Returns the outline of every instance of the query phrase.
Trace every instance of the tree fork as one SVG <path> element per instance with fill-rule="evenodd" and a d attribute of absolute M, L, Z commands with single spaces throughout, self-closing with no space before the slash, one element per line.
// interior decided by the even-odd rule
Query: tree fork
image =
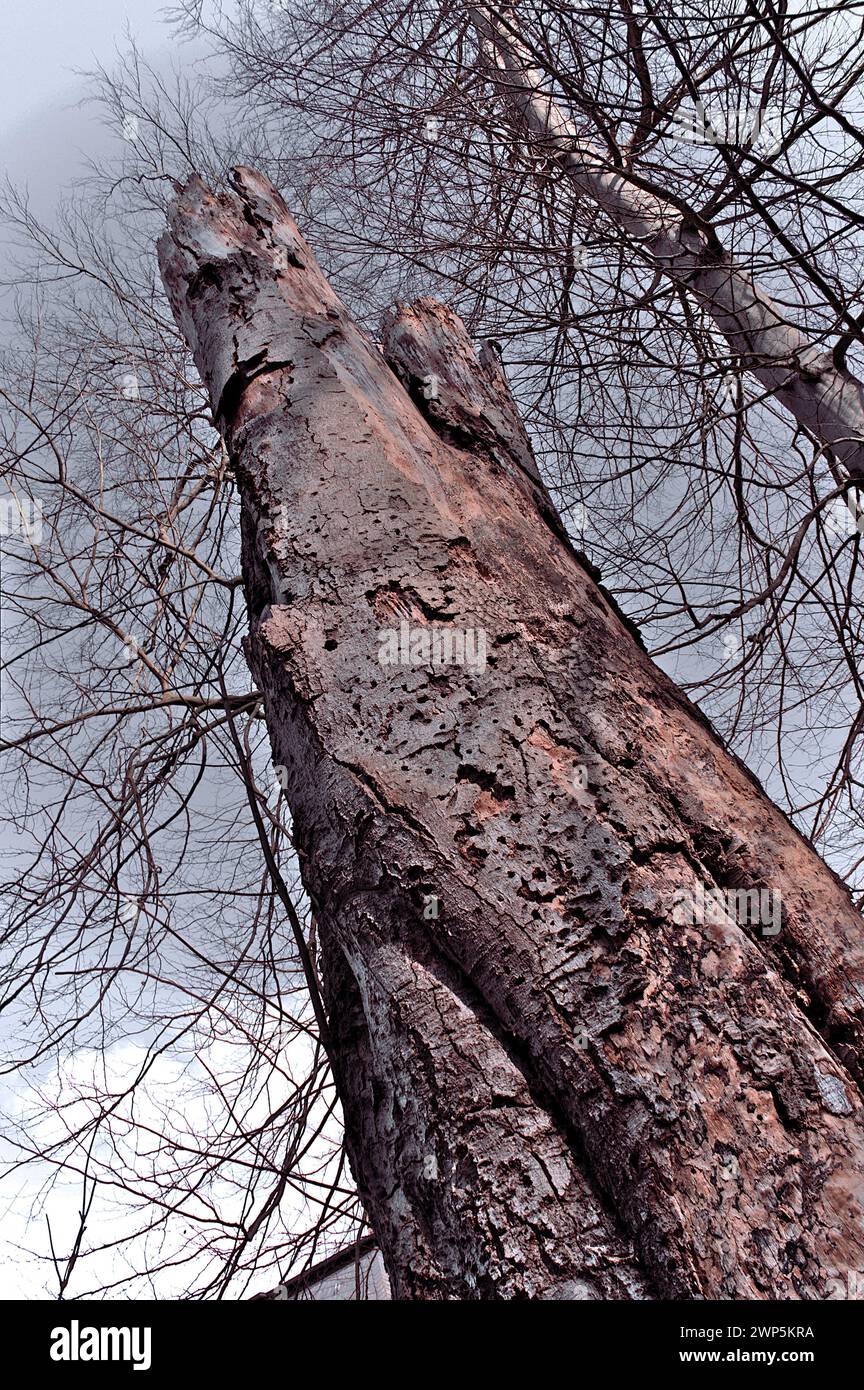
<path fill-rule="evenodd" d="M 283 765 L 304 878 L 317 921 L 334 1065 L 354 1171 L 398 1298 L 819 1298 L 845 1295 L 848 1272 L 864 1270 L 862 922 L 842 885 L 671 681 L 647 658 L 631 628 L 569 543 L 542 484 L 499 364 L 486 353 L 478 361 L 461 321 L 447 308 L 424 300 L 388 318 L 382 352 L 355 323 L 322 274 L 275 188 L 250 169 L 236 170 L 233 192 L 216 196 L 194 177 L 176 199 L 159 249 L 163 278 L 227 444 L 240 488 L 249 662 L 262 693 L 275 763 Z M 714 906 L 702 923 L 675 909 L 719 890 L 762 890 L 783 906 L 779 933 Z M 439 645 L 447 635 L 457 643 L 447 662 Z"/>

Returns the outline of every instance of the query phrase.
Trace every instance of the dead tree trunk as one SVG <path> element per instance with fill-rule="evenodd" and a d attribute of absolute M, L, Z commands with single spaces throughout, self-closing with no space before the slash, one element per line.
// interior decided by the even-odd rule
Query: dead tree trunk
<path fill-rule="evenodd" d="M 636 635 L 568 542 L 544 492 L 497 359 L 475 355 L 461 322 L 446 308 L 424 300 L 390 319 L 382 352 L 361 332 L 324 278 L 274 188 L 249 170 L 236 171 L 236 194 L 215 197 L 195 178 L 177 199 L 160 251 L 163 276 L 228 445 L 241 492 L 249 661 L 263 694 L 275 763 L 284 765 L 303 872 L 320 935 L 325 998 L 352 1162 L 398 1298 L 820 1298 L 843 1291 L 848 1270 L 864 1270 L 862 1207 L 862 922 L 843 887 L 681 693 L 647 658 Z M 752 922 L 713 890 L 762 890 L 783 915 Z"/>

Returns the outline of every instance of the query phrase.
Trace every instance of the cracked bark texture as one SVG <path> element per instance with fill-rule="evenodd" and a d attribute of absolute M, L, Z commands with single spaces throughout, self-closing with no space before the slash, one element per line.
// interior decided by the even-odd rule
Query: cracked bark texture
<path fill-rule="evenodd" d="M 390 315 L 380 350 L 352 319 L 319 269 L 278 193 L 257 173 L 236 170 L 233 192 L 216 196 L 193 178 L 175 201 L 159 251 L 164 281 L 226 439 L 240 489 L 249 663 L 262 691 L 275 764 L 283 764 L 303 873 L 319 931 L 324 991 L 351 1161 L 398 1299 L 822 1298 L 836 1293 L 850 1270 L 864 1270 L 862 1075 L 862 922 L 842 885 L 646 652 L 583 558 L 570 545 L 540 480 L 500 365 L 486 352 L 479 361 L 457 316 L 427 299 Z M 431 627 L 486 631 L 486 665 L 380 665 L 381 633 L 407 619 L 412 632 Z M 675 894 L 699 888 L 762 887 L 782 897 L 782 930 L 772 938 L 723 914 L 703 926 L 675 923 Z"/>

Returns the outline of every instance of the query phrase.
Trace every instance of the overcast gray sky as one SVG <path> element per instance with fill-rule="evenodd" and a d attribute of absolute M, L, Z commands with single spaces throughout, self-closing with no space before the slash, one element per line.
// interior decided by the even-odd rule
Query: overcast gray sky
<path fill-rule="evenodd" d="M 128 25 L 145 50 L 164 41 L 165 31 L 160 15 L 164 13 L 167 0 L 6 0 L 0 15 L 0 50 L 3 54 L 3 82 L 0 86 L 0 136 L 5 144 L 16 126 L 26 124 L 27 119 L 64 100 L 75 102 L 80 96 L 80 82 L 76 80 L 75 71 L 91 67 L 96 59 L 108 62 L 119 43 L 122 47 L 124 28 Z"/>
<path fill-rule="evenodd" d="M 158 64 L 159 54 L 167 51 L 169 35 L 161 19 L 167 0 L 4 0 L 0 14 L 0 45 L 4 66 L 0 95 L 0 171 L 30 189 L 32 206 L 40 215 L 49 215 L 60 192 L 82 167 L 82 156 L 102 150 L 111 137 L 100 123 L 95 108 L 80 105 L 87 85 L 80 74 L 100 62 L 110 66 L 115 53 L 126 46 L 126 28 L 130 29 L 144 55 Z M 24 1297 L 43 1298 L 52 1285 L 48 1270 L 33 1263 L 21 1249 L 44 1244 L 44 1219 L 40 1219 L 38 1236 L 27 1226 L 32 1204 L 45 1174 L 33 1169 L 4 1186 L 0 1201 L 0 1300 Z M 80 1190 L 75 1183 L 59 1184 L 49 1202 L 48 1212 L 62 1248 L 69 1248 L 76 1229 Z M 0 1082 L 0 1100 L 4 1109 L 26 1103 L 8 1083 Z M 123 1067 L 132 1055 L 119 1048 L 108 1062 Z M 177 1089 L 177 1070 L 170 1061 L 164 1080 Z M 74 1065 L 87 1065 L 85 1052 Z M 114 1267 L 106 1256 L 108 1272 Z"/>
<path fill-rule="evenodd" d="M 0 10 L 0 51 L 4 59 L 3 81 L 0 85 L 0 174 L 9 176 L 15 184 L 28 186 L 34 211 L 43 217 L 50 212 L 62 187 L 83 170 L 83 155 L 97 153 L 105 147 L 107 137 L 94 107 L 81 102 L 88 86 L 81 75 L 100 62 L 111 67 L 114 55 L 125 47 L 128 28 L 144 54 L 158 63 L 159 52 L 167 49 L 170 33 L 164 21 L 167 0 L 4 0 Z"/>

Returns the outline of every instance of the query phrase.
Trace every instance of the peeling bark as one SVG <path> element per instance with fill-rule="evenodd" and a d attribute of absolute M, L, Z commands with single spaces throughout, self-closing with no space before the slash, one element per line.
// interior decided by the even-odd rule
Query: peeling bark
<path fill-rule="evenodd" d="M 381 353 L 337 300 L 274 188 L 250 170 L 235 171 L 235 193 L 216 197 L 194 178 L 177 199 L 159 249 L 164 281 L 226 439 L 241 494 L 249 663 L 263 695 L 275 763 L 283 764 L 304 877 L 319 929 L 325 996 L 351 1160 L 398 1299 L 824 1298 L 864 1265 L 862 1077 L 862 922 L 843 887 L 678 689 L 645 655 L 634 632 L 569 543 L 542 485 L 499 364 L 476 356 L 462 324 L 446 307 L 424 300 L 389 317 Z M 406 621 L 412 635 L 469 629 L 486 634 L 485 663 L 381 664 L 385 633 Z M 702 924 L 675 921 L 676 893 L 759 887 L 783 900 L 778 935 L 719 911 Z"/>

